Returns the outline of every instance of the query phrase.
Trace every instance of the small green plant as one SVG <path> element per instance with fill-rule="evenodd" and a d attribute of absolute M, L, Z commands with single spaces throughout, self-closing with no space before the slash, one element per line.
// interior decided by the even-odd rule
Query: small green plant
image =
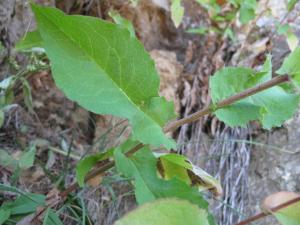
<path fill-rule="evenodd" d="M 32 8 L 38 24 L 38 29 L 28 35 L 23 41 L 23 46 L 44 48 L 50 60 L 53 76 L 56 83 L 66 96 L 88 110 L 100 114 L 108 114 L 128 119 L 132 129 L 131 137 L 121 145 L 104 153 L 88 156 L 77 164 L 77 182 L 58 194 L 57 201 L 45 202 L 44 197 L 24 193 L 12 203 L 5 204 L 0 208 L 1 222 L 8 221 L 16 212 L 14 206 L 20 202 L 28 201 L 35 206 L 27 209 L 23 214 L 34 213 L 36 206 L 40 206 L 35 218 L 44 214 L 44 224 L 63 224 L 52 209 L 65 200 L 68 194 L 79 186 L 84 187 L 87 181 L 98 176 L 114 166 L 121 175 L 133 181 L 136 199 L 141 206 L 118 221 L 115 225 L 140 224 L 150 225 L 159 224 L 168 224 L 211 225 L 216 224 L 208 209 L 208 202 L 203 196 L 203 191 L 210 191 L 216 196 L 222 194 L 222 189 L 218 181 L 183 157 L 174 153 L 154 154 L 154 148 L 176 149 L 176 142 L 165 135 L 184 124 L 194 121 L 205 115 L 212 113 L 229 126 L 244 126 L 251 121 L 259 121 L 263 127 L 268 129 L 279 126 L 286 120 L 293 116 L 299 104 L 299 95 L 297 91 L 300 79 L 300 47 L 296 48 L 284 61 L 282 66 L 277 72 L 278 76 L 273 78 L 271 56 L 268 57 L 261 71 L 255 71 L 249 68 L 235 67 L 224 68 L 216 72 L 210 80 L 211 105 L 185 118 L 169 122 L 176 118 L 173 104 L 158 95 L 159 79 L 153 61 L 130 30 L 130 26 L 115 15 L 114 19 L 121 22 L 114 24 L 96 18 L 84 16 L 69 16 L 54 8 L 43 7 L 33 4 Z M 250 1 L 234 1 L 236 7 L 247 12 L 246 20 L 252 18 L 254 3 Z M 295 214 L 300 204 L 299 198 L 294 205 L 286 204 L 293 216 L 288 216 L 298 223 L 293 223 L 288 220 L 279 220 L 285 225 L 299 224 L 299 214 Z M 270 213 L 289 215 L 283 207 L 274 211 L 270 209 Z M 289 81 L 292 85 L 288 90 L 281 85 Z M 173 1 L 174 7 L 178 7 L 178 1 Z M 102 166 L 93 168 L 100 161 Z M 7 192 L 11 188 L 3 187 Z"/>

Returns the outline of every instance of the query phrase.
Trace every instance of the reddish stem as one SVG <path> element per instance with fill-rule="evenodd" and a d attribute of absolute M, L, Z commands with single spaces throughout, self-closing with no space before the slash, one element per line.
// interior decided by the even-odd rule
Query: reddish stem
<path fill-rule="evenodd" d="M 274 212 L 279 211 L 279 210 L 291 205 L 300 201 L 300 196 L 298 197 L 293 199 L 277 206 L 271 209 L 269 214 L 268 212 L 262 212 L 251 217 L 247 219 L 236 224 L 237 225 L 245 225 L 262 218 L 267 216 L 272 214 L 271 213 L 272 212 Z"/>

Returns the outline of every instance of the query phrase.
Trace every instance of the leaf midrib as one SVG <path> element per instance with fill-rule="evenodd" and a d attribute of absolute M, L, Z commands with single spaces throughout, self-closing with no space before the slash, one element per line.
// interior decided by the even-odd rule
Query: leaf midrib
<path fill-rule="evenodd" d="M 139 111 L 144 114 L 152 121 L 158 126 L 161 127 L 152 117 L 142 110 L 138 104 L 134 103 L 128 95 L 118 86 L 114 80 L 110 77 L 105 69 L 102 69 L 101 65 L 98 64 L 96 60 L 94 60 L 92 56 L 87 52 L 79 46 L 78 46 L 76 41 L 74 40 L 50 19 L 48 19 L 48 16 L 44 14 L 42 10 L 38 9 L 40 13 L 40 15 L 47 19 L 50 23 L 54 25 L 67 39 L 71 40 L 71 41 L 80 51 L 84 52 L 87 57 L 97 65 L 100 69 L 101 70 L 105 72 L 107 78 L 108 77 L 110 79 L 115 87 L 120 90 L 120 91 L 128 100 L 128 101 L 138 109 L 137 111 Z M 66 15 L 64 14 L 62 14 L 63 19 L 65 19 Z M 115 49 L 111 47 L 113 46 L 108 46 L 112 49 Z M 70 16 L 73 17 L 75 16 Z"/>

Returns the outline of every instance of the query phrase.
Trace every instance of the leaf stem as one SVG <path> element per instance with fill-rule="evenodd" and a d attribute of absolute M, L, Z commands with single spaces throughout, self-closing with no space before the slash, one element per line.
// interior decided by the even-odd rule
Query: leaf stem
<path fill-rule="evenodd" d="M 215 106 L 210 105 L 201 110 L 190 115 L 184 118 L 170 123 L 165 126 L 163 130 L 167 133 L 168 132 L 176 130 L 180 126 L 196 121 L 202 117 L 211 113 L 217 109 L 223 108 L 235 102 L 270 88 L 286 82 L 291 81 L 290 80 L 288 75 L 284 75 L 275 77 L 268 81 L 239 93 L 221 101 L 215 104 Z M 115 165 L 114 161 L 110 161 L 100 167 L 92 169 L 92 170 L 86 177 L 85 182 L 103 173 L 111 168 Z M 69 193 L 73 191 L 78 187 L 78 183 L 73 183 L 75 184 L 70 185 L 66 190 L 60 193 L 60 197 L 65 198 Z M 127 152 L 125 156 L 130 156 L 145 146 L 144 144 L 140 143 Z"/>
<path fill-rule="evenodd" d="M 279 210 L 296 203 L 299 202 L 300 202 L 300 196 L 298 197 L 293 199 L 277 206 L 271 209 L 270 212 L 262 212 L 251 217 L 247 219 L 236 224 L 237 225 L 245 225 L 262 218 L 267 216 L 274 212 L 279 211 Z"/>

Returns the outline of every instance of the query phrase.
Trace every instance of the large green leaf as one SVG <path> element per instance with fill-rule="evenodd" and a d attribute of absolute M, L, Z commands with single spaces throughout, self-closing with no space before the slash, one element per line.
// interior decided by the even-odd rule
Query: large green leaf
<path fill-rule="evenodd" d="M 298 202 L 291 205 L 273 213 L 277 220 L 283 225 L 299 225 L 300 223 L 300 203 Z"/>
<path fill-rule="evenodd" d="M 157 200 L 153 202 L 145 204 L 139 207 L 133 211 L 129 213 L 115 223 L 115 225 L 209 225 L 207 217 L 207 212 L 202 209 L 200 209 L 195 205 L 192 204 L 187 201 L 175 199 L 165 199 L 161 200 Z"/>
<path fill-rule="evenodd" d="M 245 126 L 250 121 L 255 120 L 259 120 L 262 124 L 264 128 L 269 129 L 276 126 L 280 126 L 283 122 L 293 116 L 297 108 L 299 99 L 298 95 L 286 93 L 284 89 L 278 86 L 276 86 L 237 102 L 223 109 L 218 109 L 215 113 L 218 118 L 230 126 Z M 217 103 L 218 101 L 223 100 L 246 89 L 257 85 L 271 79 L 272 74 L 271 69 L 272 66 L 270 56 L 264 66 L 263 71 L 256 73 L 250 69 L 244 68 L 235 68 L 231 67 L 225 68 L 215 73 L 210 80 L 210 89 L 213 103 Z"/>
<path fill-rule="evenodd" d="M 70 99 L 76 101 L 82 106 L 89 110 L 99 114 L 110 114 L 129 119 L 133 129 L 133 138 L 138 140 L 146 144 L 151 144 L 156 146 L 163 145 L 168 148 L 175 147 L 175 143 L 163 134 L 161 121 L 157 121 L 155 116 L 157 112 L 153 112 L 153 108 L 161 108 L 163 113 L 162 118 L 168 118 L 164 122 L 174 117 L 174 112 L 173 103 L 169 103 L 163 98 L 159 98 L 158 92 L 159 86 L 159 78 L 153 62 L 137 39 L 131 36 L 128 30 L 121 26 L 104 21 L 94 17 L 80 16 L 69 16 L 54 8 L 40 7 L 36 5 L 32 5 L 38 24 L 38 29 L 43 41 L 43 45 L 51 62 L 52 72 L 56 83 Z"/>
<path fill-rule="evenodd" d="M 140 204 L 160 198 L 175 197 L 188 200 L 193 203 L 197 204 L 203 208 L 207 208 L 207 203 L 200 195 L 197 188 L 191 187 L 183 181 L 176 178 L 173 178 L 167 181 L 159 178 L 156 171 L 156 165 L 157 161 L 155 157 L 148 147 L 145 147 L 139 151 L 129 158 L 126 157 L 124 153 L 124 149 L 117 148 L 115 151 L 115 158 L 116 164 L 118 171 L 124 175 L 129 178 L 134 178 L 135 193 L 137 201 Z"/>

